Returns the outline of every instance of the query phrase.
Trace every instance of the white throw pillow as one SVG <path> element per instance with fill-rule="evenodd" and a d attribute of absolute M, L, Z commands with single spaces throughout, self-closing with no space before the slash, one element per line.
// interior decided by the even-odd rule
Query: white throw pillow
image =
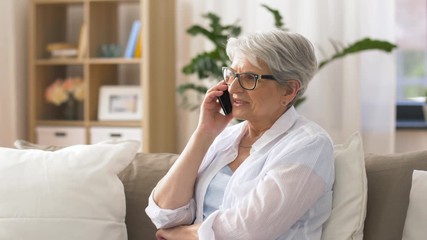
<path fill-rule="evenodd" d="M 0 148 L 0 239 L 20 239 L 43 240 L 50 239 L 73 240 L 122 240 L 127 239 L 127 235 L 125 223 L 125 195 L 123 185 L 117 176 L 131 162 L 139 147 L 139 141 L 110 141 L 92 145 L 79 145 L 67 147 L 54 152 L 33 149 L 23 150 L 4 148 Z"/>
<path fill-rule="evenodd" d="M 360 134 L 357 132 L 350 136 L 346 143 L 334 146 L 335 166 L 335 181 L 333 189 L 333 207 L 331 215 L 323 228 L 322 239 L 327 240 L 362 240 L 363 236 L 364 220 L 366 215 L 367 193 L 367 180 L 365 167 L 363 146 Z"/>
<path fill-rule="evenodd" d="M 414 170 L 412 177 L 412 183 L 408 208 L 403 234 L 402 240 L 427 240 L 427 176 L 427 171 Z"/>

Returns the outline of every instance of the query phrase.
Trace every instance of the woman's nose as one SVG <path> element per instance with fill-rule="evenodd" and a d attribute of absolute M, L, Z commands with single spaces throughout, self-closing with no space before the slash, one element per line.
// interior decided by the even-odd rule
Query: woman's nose
<path fill-rule="evenodd" d="M 237 77 L 236 76 L 230 84 L 229 85 L 228 90 L 231 94 L 232 93 L 238 92 L 244 90 L 241 87 Z"/>

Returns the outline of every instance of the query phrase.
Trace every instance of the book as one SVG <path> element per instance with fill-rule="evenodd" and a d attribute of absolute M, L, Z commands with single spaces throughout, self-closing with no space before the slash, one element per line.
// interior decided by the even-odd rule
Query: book
<path fill-rule="evenodd" d="M 46 48 L 47 51 L 50 52 L 54 50 L 68 49 L 72 49 L 77 47 L 73 44 L 65 42 L 55 42 L 53 43 L 49 43 Z"/>
<path fill-rule="evenodd" d="M 141 58 L 142 54 L 142 31 L 139 31 L 139 32 L 136 45 L 134 53 L 134 58 Z"/>
<path fill-rule="evenodd" d="M 77 53 L 78 58 L 82 59 L 83 58 L 86 56 L 87 48 L 87 28 L 86 24 L 82 24 L 81 29 L 80 27 L 80 32 L 78 46 L 78 55 Z"/>
<path fill-rule="evenodd" d="M 135 20 L 132 25 L 128 40 L 127 45 L 124 56 L 126 58 L 133 58 L 134 56 L 135 49 L 137 44 L 138 36 L 141 29 L 141 21 L 139 20 Z"/>
<path fill-rule="evenodd" d="M 77 57 L 78 51 L 77 52 L 77 48 L 74 44 L 63 42 L 56 42 L 54 43 L 49 43 L 46 48 L 52 58 L 66 58 Z"/>
<path fill-rule="evenodd" d="M 51 57 L 56 58 L 63 58 L 76 57 L 78 53 L 78 50 L 75 48 L 72 48 L 68 49 L 61 49 L 53 50 L 49 53 L 51 53 Z"/>

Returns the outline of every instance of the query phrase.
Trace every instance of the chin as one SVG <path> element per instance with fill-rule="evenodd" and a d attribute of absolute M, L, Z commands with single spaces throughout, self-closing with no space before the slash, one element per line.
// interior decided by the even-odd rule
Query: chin
<path fill-rule="evenodd" d="M 233 111 L 235 110 L 232 111 L 233 117 L 234 118 L 240 121 L 244 121 L 247 120 L 246 114 L 245 114 L 240 111 Z"/>

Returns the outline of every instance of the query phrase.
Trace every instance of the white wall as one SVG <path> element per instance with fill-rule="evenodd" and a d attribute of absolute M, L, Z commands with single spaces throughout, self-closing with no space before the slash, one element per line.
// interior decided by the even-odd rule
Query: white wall
<path fill-rule="evenodd" d="M 0 36 L 0 115 L 0 146 L 13 146 L 13 142 L 18 138 L 24 138 L 26 133 L 26 126 L 27 100 L 26 95 L 27 65 L 27 32 L 28 0 L 0 0 L 0 22 L 4 23 L 2 29 Z"/>

